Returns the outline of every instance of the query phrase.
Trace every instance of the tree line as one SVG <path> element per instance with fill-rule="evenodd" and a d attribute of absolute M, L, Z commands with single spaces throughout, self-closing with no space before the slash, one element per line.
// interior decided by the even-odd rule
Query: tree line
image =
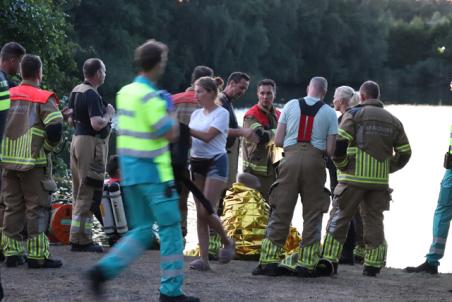
<path fill-rule="evenodd" d="M 102 89 L 103 94 L 112 99 L 116 91 L 133 78 L 134 72 L 132 64 L 133 50 L 146 39 L 155 38 L 166 43 L 170 49 L 168 69 L 160 85 L 171 92 L 183 90 L 188 84 L 193 67 L 200 64 L 212 67 L 218 75 L 225 77 L 232 71 L 240 70 L 248 73 L 255 79 L 270 77 L 280 85 L 304 85 L 312 75 L 323 75 L 332 83 L 358 83 L 370 78 L 394 85 L 416 85 L 429 86 L 444 85 L 450 81 L 452 62 L 452 2 L 445 0 L 192 0 L 163 0 L 141 1 L 111 0 L 0 0 L 0 43 L 15 40 L 24 45 L 29 53 L 39 54 L 44 62 L 44 84 L 59 95 L 67 95 L 81 77 L 81 65 L 87 57 L 100 57 L 107 65 L 107 79 Z"/>

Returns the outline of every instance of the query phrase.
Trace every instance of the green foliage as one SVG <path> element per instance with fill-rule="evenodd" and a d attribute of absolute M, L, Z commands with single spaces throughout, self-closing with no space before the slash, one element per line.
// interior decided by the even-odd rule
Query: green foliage
<path fill-rule="evenodd" d="M 22 44 L 27 50 L 27 52 L 39 55 L 43 61 L 44 71 L 44 86 L 55 91 L 57 94 L 62 95 L 67 92 L 73 81 L 73 73 L 76 67 L 73 57 L 73 51 L 77 45 L 68 36 L 72 33 L 72 28 L 63 9 L 69 5 L 69 1 L 36 0 L 1 0 L 0 21 L 0 40 L 2 44 L 11 41 L 16 41 Z"/>

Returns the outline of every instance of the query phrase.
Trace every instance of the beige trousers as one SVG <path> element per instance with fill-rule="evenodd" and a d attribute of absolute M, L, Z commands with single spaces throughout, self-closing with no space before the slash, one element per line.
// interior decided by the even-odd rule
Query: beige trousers
<path fill-rule="evenodd" d="M 31 238 L 39 234 L 47 231 L 49 221 L 50 209 L 50 203 L 51 193 L 44 188 L 43 182 L 46 178 L 46 167 L 37 167 L 24 172 L 3 169 L 2 178 L 2 194 L 5 206 L 3 231 L 6 236 L 18 241 L 23 240 L 22 233 L 24 226 L 24 221 L 26 221 L 28 237 Z"/>
<path fill-rule="evenodd" d="M 325 163 L 323 157 L 323 152 L 315 148 L 308 143 L 299 143 L 288 147 L 284 149 L 285 156 L 281 161 L 278 168 L 279 171 L 277 179 L 272 188 L 270 195 L 269 201 L 271 208 L 271 212 L 266 235 L 273 243 L 282 247 L 287 239 L 288 234 L 298 196 L 300 195 L 303 208 L 303 225 L 301 247 L 309 246 L 317 242 L 320 242 L 323 213 L 327 212 L 330 204 L 330 198 L 328 192 L 323 188 L 326 180 Z"/>
<path fill-rule="evenodd" d="M 334 193 L 333 205 L 327 227 L 327 232 L 333 236 L 336 240 L 342 244 L 345 242 L 351 219 L 359 209 L 361 216 L 363 227 L 363 235 L 364 243 L 368 249 L 373 249 L 378 247 L 385 242 L 383 218 L 383 212 L 389 209 L 389 203 L 391 199 L 389 191 L 384 189 L 377 190 L 373 189 L 364 189 L 340 182 L 336 187 Z"/>
<path fill-rule="evenodd" d="M 70 163 L 73 181 L 73 202 L 72 219 L 70 233 L 70 243 L 86 245 L 92 242 L 92 224 L 93 216 L 91 209 L 93 202 L 100 202 L 102 195 L 103 185 L 108 152 L 108 145 L 109 137 L 103 139 L 87 135 L 78 135 L 73 137 L 70 150 L 71 156 L 71 161 Z"/>

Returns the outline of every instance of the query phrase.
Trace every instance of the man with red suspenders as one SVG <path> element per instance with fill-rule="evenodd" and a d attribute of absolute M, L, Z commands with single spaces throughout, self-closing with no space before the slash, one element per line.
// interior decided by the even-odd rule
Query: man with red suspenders
<path fill-rule="evenodd" d="M 322 77 L 315 77 L 310 80 L 306 98 L 290 100 L 284 107 L 279 120 L 275 137 L 275 145 L 284 147 L 284 156 L 278 167 L 278 176 L 276 181 L 272 186 L 269 201 L 271 208 L 271 212 L 265 238 L 262 242 L 259 266 L 253 271 L 253 275 L 265 275 L 276 276 L 282 274 L 285 268 L 300 277 L 312 277 L 316 275 L 314 271 L 320 258 L 320 244 L 323 213 L 327 212 L 330 204 L 329 192 L 324 189 L 326 178 L 324 155 L 333 156 L 338 127 L 336 114 L 333 109 L 322 102 L 327 90 L 327 80 Z M 303 207 L 303 226 L 301 246 L 299 252 L 281 262 L 284 252 L 283 246 L 287 238 L 295 206 L 300 194 Z"/>

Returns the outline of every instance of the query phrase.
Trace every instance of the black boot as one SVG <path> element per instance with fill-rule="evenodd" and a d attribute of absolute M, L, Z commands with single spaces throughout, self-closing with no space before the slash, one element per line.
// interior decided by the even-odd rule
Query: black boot
<path fill-rule="evenodd" d="M 316 276 L 332 276 L 333 274 L 337 274 L 337 263 L 334 263 L 326 259 L 322 259 L 324 258 L 320 259 L 314 270 Z"/>
<path fill-rule="evenodd" d="M 103 285 L 107 280 L 105 276 L 101 270 L 98 266 L 94 266 L 94 267 L 90 269 L 87 273 L 87 277 L 90 282 L 90 287 L 95 296 L 99 297 L 103 294 L 103 290 L 102 289 Z"/>
<path fill-rule="evenodd" d="M 257 275 L 276 276 L 280 276 L 285 274 L 284 269 L 279 267 L 278 263 L 271 263 L 269 264 L 260 264 L 252 271 L 252 275 Z"/>
<path fill-rule="evenodd" d="M 161 293 L 160 294 L 159 301 L 162 302 L 200 302 L 200 299 L 192 296 L 181 295 L 179 296 L 168 296 Z"/>
<path fill-rule="evenodd" d="M 32 269 L 43 268 L 60 268 L 63 264 L 61 260 L 55 259 L 45 258 L 47 259 L 29 259 L 27 260 L 28 266 L 28 268 L 34 268 Z"/>
<path fill-rule="evenodd" d="M 405 268 L 405 272 L 412 273 L 416 273 L 425 272 L 431 274 L 437 274 L 438 272 L 438 267 L 429 263 L 426 260 L 424 263 L 416 267 L 407 267 Z"/>
<path fill-rule="evenodd" d="M 298 266 L 297 265 L 295 275 L 296 277 L 305 278 L 313 278 L 318 276 L 314 270 L 311 270 L 304 267 Z"/>
<path fill-rule="evenodd" d="M 374 277 L 378 274 L 380 273 L 381 268 L 374 267 L 370 266 L 364 266 L 363 272 L 362 274 L 366 276 Z"/>
<path fill-rule="evenodd" d="M 99 253 L 103 253 L 103 249 L 102 246 L 98 245 L 99 244 L 92 243 L 81 245 L 82 244 L 71 243 L 71 251 L 74 252 L 88 252 Z"/>
<path fill-rule="evenodd" d="M 6 256 L 6 260 L 5 262 L 7 267 L 17 267 L 17 266 L 25 264 L 27 262 L 25 256 L 21 255 L 15 255 L 13 256 Z"/>

